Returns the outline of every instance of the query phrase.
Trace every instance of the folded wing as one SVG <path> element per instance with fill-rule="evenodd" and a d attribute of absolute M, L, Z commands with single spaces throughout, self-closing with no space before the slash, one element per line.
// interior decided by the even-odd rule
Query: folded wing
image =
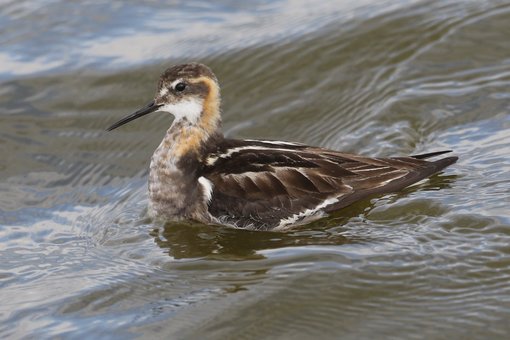
<path fill-rule="evenodd" d="M 429 176 L 454 162 L 457 158 L 451 157 L 435 162 L 429 162 L 419 159 L 420 156 L 392 158 L 370 158 L 292 143 L 271 141 L 244 141 L 227 139 L 212 152 L 208 156 L 202 175 L 212 183 L 213 189 L 209 209 L 211 215 L 219 217 L 220 223 L 228 223 L 244 228 L 268 229 L 281 228 L 305 222 L 311 219 L 323 216 L 325 212 L 336 210 L 372 194 L 396 191 Z"/>

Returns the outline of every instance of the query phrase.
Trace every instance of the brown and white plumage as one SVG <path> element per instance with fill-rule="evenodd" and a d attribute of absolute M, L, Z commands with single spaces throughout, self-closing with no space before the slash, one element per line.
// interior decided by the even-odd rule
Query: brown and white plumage
<path fill-rule="evenodd" d="M 283 229 L 321 217 L 371 195 L 398 191 L 435 173 L 454 163 L 458 157 L 448 157 L 432 162 L 423 160 L 449 151 L 406 157 L 384 158 L 370 158 L 301 144 L 278 141 L 244 140 L 225 139 L 220 129 L 220 99 L 218 83 L 213 73 L 204 65 L 192 63 L 169 68 L 162 76 L 155 99 L 149 105 L 111 126 L 110 130 L 148 113 L 156 111 L 169 111 L 176 118 L 152 157 L 149 180 L 150 211 L 153 216 L 169 220 L 192 219 L 211 224 L 225 224 L 237 227 L 262 230 Z"/>

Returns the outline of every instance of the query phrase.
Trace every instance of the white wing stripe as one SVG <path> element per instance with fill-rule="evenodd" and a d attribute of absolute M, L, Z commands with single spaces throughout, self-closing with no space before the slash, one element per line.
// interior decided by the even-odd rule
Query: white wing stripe
<path fill-rule="evenodd" d="M 314 208 L 312 209 L 307 209 L 299 213 L 293 215 L 287 218 L 281 219 L 278 225 L 275 229 L 277 230 L 292 225 L 300 220 L 304 218 L 313 216 L 317 214 L 320 210 L 334 203 L 338 202 L 338 198 L 334 197 L 335 198 L 329 198 L 325 200 Z"/>
<path fill-rule="evenodd" d="M 287 151 L 296 152 L 296 150 L 283 148 L 276 148 L 260 146 L 253 145 L 251 146 L 246 146 L 229 149 L 225 153 L 217 155 L 214 155 L 206 159 L 207 165 L 211 166 L 215 164 L 216 161 L 220 158 L 227 158 L 231 157 L 234 153 L 237 153 L 246 150 L 253 150 L 262 151 L 266 150 L 279 151 Z"/>
<path fill-rule="evenodd" d="M 283 141 L 279 141 L 263 140 L 245 139 L 245 141 L 252 142 L 257 142 L 269 144 L 280 145 L 297 146 L 304 145 L 302 144 L 296 143 Z"/>

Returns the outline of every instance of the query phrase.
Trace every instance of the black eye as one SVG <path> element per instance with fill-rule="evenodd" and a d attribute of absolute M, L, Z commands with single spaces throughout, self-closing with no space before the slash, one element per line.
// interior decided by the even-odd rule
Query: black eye
<path fill-rule="evenodd" d="M 176 84 L 175 86 L 175 90 L 179 92 L 181 92 L 186 88 L 186 84 L 181 82 L 181 83 Z"/>

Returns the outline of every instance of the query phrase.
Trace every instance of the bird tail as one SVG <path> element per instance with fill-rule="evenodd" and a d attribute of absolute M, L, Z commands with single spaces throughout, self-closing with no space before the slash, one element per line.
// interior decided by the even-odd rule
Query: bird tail
<path fill-rule="evenodd" d="M 443 150 L 445 151 L 441 151 L 429 153 L 422 154 L 409 156 L 416 159 L 425 159 L 440 155 L 452 152 L 452 150 Z"/>
<path fill-rule="evenodd" d="M 430 162 L 431 168 L 430 174 L 436 173 L 453 164 L 458 160 L 458 156 L 450 156 L 452 157 L 447 157 L 439 160 Z M 445 151 L 441 151 L 409 156 L 416 159 L 425 159 L 433 157 L 452 152 L 452 150 L 443 150 Z"/>

